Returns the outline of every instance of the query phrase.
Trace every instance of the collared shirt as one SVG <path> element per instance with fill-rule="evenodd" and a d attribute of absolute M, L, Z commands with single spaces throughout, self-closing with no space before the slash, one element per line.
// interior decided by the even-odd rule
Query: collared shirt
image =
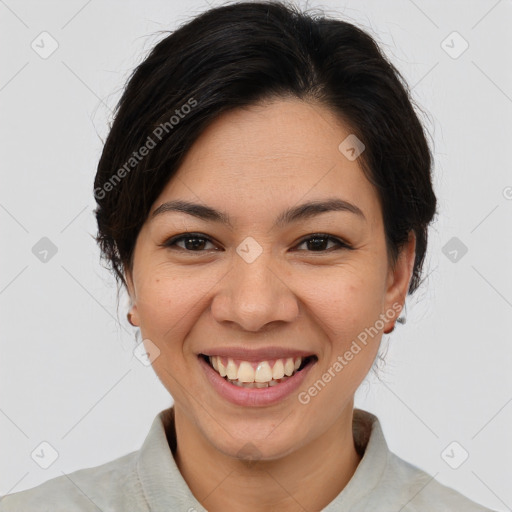
<path fill-rule="evenodd" d="M 51 479 L 31 489 L 7 495 L 0 499 L 0 512 L 150 512 L 205 512 L 206 510 L 193 495 L 178 469 L 173 454 L 176 450 L 176 435 L 174 425 L 174 409 L 171 407 L 160 412 L 155 418 L 141 449 L 96 467 L 83 469 Z M 377 417 L 370 413 L 356 408 L 354 412 L 353 431 L 356 448 L 363 456 L 353 476 L 339 495 L 320 512 L 491 512 L 491 510 L 475 503 L 454 490 L 439 483 L 426 473 L 390 452 Z"/>

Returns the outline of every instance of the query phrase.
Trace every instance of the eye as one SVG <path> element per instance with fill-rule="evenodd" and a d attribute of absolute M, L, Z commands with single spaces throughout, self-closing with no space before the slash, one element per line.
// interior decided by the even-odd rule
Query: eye
<path fill-rule="evenodd" d="M 183 249 L 188 252 L 203 252 L 205 244 L 209 243 L 213 245 L 213 244 L 209 238 L 199 233 L 185 233 L 170 238 L 160 245 L 164 247 L 172 248 L 181 242 L 184 242 L 184 247 L 179 247 Z"/>
<path fill-rule="evenodd" d="M 332 252 L 326 250 L 325 247 L 329 242 L 333 242 L 338 245 L 338 249 L 353 249 L 348 243 L 342 241 L 337 238 L 327 234 L 321 233 L 317 233 L 313 235 L 310 235 L 306 238 L 301 241 L 297 247 L 304 244 L 309 244 L 308 247 L 312 249 L 313 252 Z M 338 250 L 335 247 L 334 250 Z"/>
<path fill-rule="evenodd" d="M 208 250 L 205 246 L 209 243 L 214 245 L 212 241 L 206 236 L 200 233 L 184 233 L 170 238 L 159 246 L 173 248 L 177 247 L 187 252 L 203 252 Z M 337 238 L 327 234 L 321 233 L 316 233 L 305 238 L 304 237 L 297 247 L 306 244 L 310 251 L 308 252 L 331 252 L 331 250 L 348 249 L 353 249 L 349 244 Z M 338 247 L 327 250 L 325 246 L 330 242 L 334 242 Z M 183 243 L 183 247 L 177 244 Z"/>

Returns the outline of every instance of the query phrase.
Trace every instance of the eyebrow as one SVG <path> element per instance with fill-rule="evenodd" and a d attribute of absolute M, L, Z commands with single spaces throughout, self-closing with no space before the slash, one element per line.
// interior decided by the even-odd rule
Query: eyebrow
<path fill-rule="evenodd" d="M 350 202 L 337 198 L 322 200 L 308 202 L 291 208 L 279 215 L 275 222 L 275 226 L 280 227 L 301 220 L 308 219 L 325 212 L 336 211 L 346 211 L 354 214 L 366 221 L 366 217 L 360 208 Z M 221 223 L 233 229 L 233 225 L 231 219 L 228 214 L 205 205 L 190 202 L 182 200 L 174 200 L 163 203 L 155 209 L 151 217 L 153 218 L 161 214 L 169 212 L 180 212 L 205 220 Z"/>

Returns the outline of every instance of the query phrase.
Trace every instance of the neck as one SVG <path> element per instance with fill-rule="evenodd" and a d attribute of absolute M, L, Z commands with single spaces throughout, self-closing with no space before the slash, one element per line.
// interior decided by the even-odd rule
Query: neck
<path fill-rule="evenodd" d="M 355 448 L 352 430 L 353 412 L 353 402 L 349 402 L 335 423 L 319 437 L 282 458 L 270 460 L 247 461 L 228 456 L 212 446 L 178 405 L 174 404 L 177 447 L 174 457 L 181 474 L 194 495 L 209 512 L 219 512 L 225 510 L 236 510 L 240 512 L 262 512 L 279 507 L 281 512 L 301 510 L 320 510 L 329 504 L 344 488 L 354 473 L 361 459 Z"/>

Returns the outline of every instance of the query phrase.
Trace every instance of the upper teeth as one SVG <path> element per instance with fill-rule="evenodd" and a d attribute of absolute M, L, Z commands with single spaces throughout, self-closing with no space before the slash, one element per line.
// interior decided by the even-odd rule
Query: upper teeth
<path fill-rule="evenodd" d="M 291 376 L 299 368 L 303 361 L 302 357 L 282 359 L 276 359 L 272 368 L 269 361 L 263 361 L 256 363 L 251 363 L 247 361 L 236 361 L 231 358 L 227 358 L 227 362 L 223 362 L 220 356 L 209 356 L 209 360 L 213 367 L 222 377 L 226 377 L 231 380 L 237 380 L 240 382 L 249 383 L 253 382 L 260 383 L 264 383 L 283 378 L 285 376 Z"/>

